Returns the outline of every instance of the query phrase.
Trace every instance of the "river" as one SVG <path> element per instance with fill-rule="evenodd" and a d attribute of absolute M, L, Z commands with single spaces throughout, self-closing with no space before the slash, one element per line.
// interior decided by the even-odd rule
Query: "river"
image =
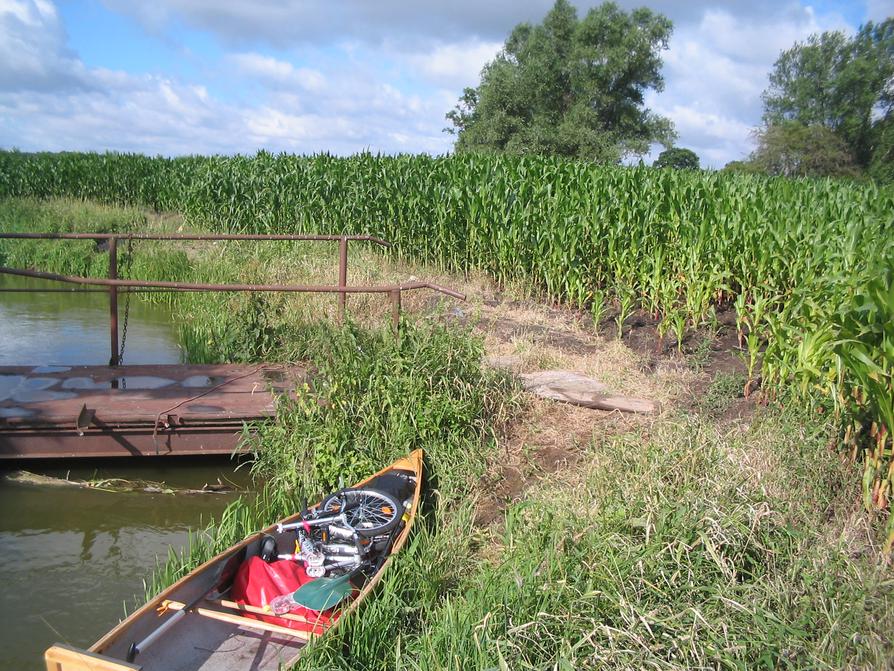
<path fill-rule="evenodd" d="M 211 516 L 217 516 L 235 495 L 185 495 L 128 493 L 28 484 L 10 480 L 18 464 L 0 467 L 0 669 L 43 669 L 42 653 L 51 643 L 62 642 L 81 647 L 89 646 L 110 629 L 143 594 L 143 581 L 156 565 L 156 558 L 185 547 L 189 530 L 202 527 Z M 32 293 L 0 291 L 0 365 L 107 365 L 109 357 L 108 295 L 84 292 Z M 227 480 L 242 488 L 248 484 L 244 470 L 234 472 L 234 463 L 225 458 L 184 459 L 172 460 L 118 460 L 66 462 L 32 462 L 25 465 L 30 472 L 75 479 L 123 478 L 163 482 L 174 488 L 201 488 L 203 484 Z M 125 363 L 178 363 L 182 359 L 170 310 L 131 297 L 125 355 Z M 60 288 L 58 283 L 0 275 L 0 288 Z M 125 297 L 119 297 L 122 325 Z"/>

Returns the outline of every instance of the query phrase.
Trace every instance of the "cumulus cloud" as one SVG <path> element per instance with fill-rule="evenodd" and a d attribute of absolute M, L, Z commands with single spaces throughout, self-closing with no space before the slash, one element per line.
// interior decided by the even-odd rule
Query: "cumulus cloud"
<path fill-rule="evenodd" d="M 160 74 L 138 75 L 115 69 L 89 68 L 65 45 L 66 36 L 54 6 L 43 0 L 0 0 L 0 37 L 0 51 L 6 57 L 0 65 L 0 146 L 34 150 L 111 150 L 173 155 L 192 153 L 251 153 L 262 148 L 277 151 L 350 153 L 365 149 L 384 152 L 423 151 L 440 154 L 449 148 L 449 141 L 440 135 L 443 97 L 408 94 L 378 77 L 366 54 L 357 54 L 355 66 L 326 73 L 254 51 L 229 54 L 221 65 L 240 81 L 238 88 L 260 87 L 248 101 L 238 104 L 213 96 L 204 85 Z"/>
<path fill-rule="evenodd" d="M 34 149 L 117 149 L 169 154 L 271 150 L 347 153 L 363 150 L 443 153 L 450 149 L 452 137 L 443 134 L 444 114 L 455 105 L 463 87 L 477 85 L 482 66 L 496 55 L 510 29 L 521 21 L 540 21 L 554 0 L 433 1 L 357 0 L 323 3 L 306 0 L 154 0 L 150 3 L 101 0 L 105 6 L 138 22 L 148 32 L 189 51 L 196 29 L 210 36 L 225 53 L 220 59 L 205 58 L 191 82 L 162 71 L 138 75 L 109 67 L 87 67 L 68 45 L 66 31 L 55 5 L 49 0 L 0 0 L 0 145 Z M 665 60 L 666 91 L 649 94 L 646 105 L 676 122 L 680 145 L 697 151 L 704 164 L 717 167 L 750 151 L 749 131 L 760 122 L 760 94 L 779 52 L 816 31 L 855 28 L 835 13 L 811 9 L 806 0 L 707 0 L 703 1 L 651 0 L 648 6 L 671 17 L 676 27 Z M 892 0 L 866 0 L 866 18 L 880 19 L 892 13 Z M 581 16 L 600 0 L 575 1 Z M 620 0 L 625 10 L 644 5 L 643 0 Z"/>
<path fill-rule="evenodd" d="M 52 91 L 82 89 L 89 86 L 84 70 L 77 58 L 64 45 L 64 31 L 55 6 L 46 0 L 0 0 L 0 90 L 36 90 Z"/>
<path fill-rule="evenodd" d="M 255 53 L 237 53 L 229 57 L 231 61 L 239 71 L 248 76 L 259 78 L 269 83 L 292 86 L 313 92 L 322 90 L 325 85 L 325 78 L 320 72 L 314 69 L 301 67 L 297 69 L 289 62 Z"/>
<path fill-rule="evenodd" d="M 654 110 L 674 121 L 679 135 L 678 145 L 697 151 L 706 167 L 721 167 L 730 160 L 744 158 L 753 148 L 749 133 L 760 123 L 762 108 L 760 95 L 768 83 L 768 76 L 780 52 L 813 33 L 829 30 L 854 31 L 841 16 L 834 14 L 819 16 L 811 7 L 789 6 L 778 8 L 775 14 L 753 17 L 735 15 L 727 9 L 706 9 L 697 22 L 681 26 L 672 39 L 665 59 L 666 91 L 648 96 L 647 102 Z"/>
<path fill-rule="evenodd" d="M 413 70 L 424 77 L 432 84 L 445 88 L 459 90 L 467 86 L 476 86 L 480 78 L 480 73 L 485 64 L 494 59 L 503 46 L 502 42 L 484 42 L 472 40 L 454 44 L 439 44 L 429 51 L 411 53 L 397 56 L 404 58 Z"/>

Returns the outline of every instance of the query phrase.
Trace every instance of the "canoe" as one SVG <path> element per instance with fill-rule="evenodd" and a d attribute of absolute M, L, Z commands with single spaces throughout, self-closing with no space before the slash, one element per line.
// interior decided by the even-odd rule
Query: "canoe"
<path fill-rule="evenodd" d="M 268 566 L 304 571 L 301 562 L 283 559 L 265 562 L 260 555 L 272 542 L 265 537 L 274 537 L 278 554 L 296 550 L 296 532 L 287 529 L 278 532 L 276 523 L 233 546 L 192 571 L 125 619 L 86 651 L 58 643 L 45 652 L 47 671 L 60 671 L 273 671 L 293 665 L 311 640 L 332 630 L 343 618 L 349 616 L 372 591 L 395 555 L 405 545 L 419 507 L 422 478 L 422 450 L 418 450 L 356 484 L 354 488 L 379 490 L 391 493 L 404 509 L 400 521 L 388 534 L 367 540 L 379 544 L 381 556 L 362 572 L 351 572 L 351 594 L 337 606 L 321 613 L 300 609 L 274 616 L 266 603 L 251 603 L 246 594 L 252 594 L 251 576 Z M 300 512 L 280 521 L 283 525 L 303 523 Z M 128 656 L 135 644 L 141 645 L 130 663 Z M 150 636 L 161 628 L 162 632 L 152 640 Z M 267 591 L 264 601 L 272 597 Z M 310 509 L 319 510 L 320 503 Z"/>

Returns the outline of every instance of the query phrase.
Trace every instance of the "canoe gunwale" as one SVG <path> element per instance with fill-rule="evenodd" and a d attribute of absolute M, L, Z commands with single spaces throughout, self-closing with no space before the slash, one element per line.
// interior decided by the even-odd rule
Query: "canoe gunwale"
<path fill-rule="evenodd" d="M 300 518 L 301 513 L 297 512 L 253 534 L 208 560 L 152 598 L 128 617 L 120 622 L 89 648 L 87 652 L 101 654 L 120 641 L 135 623 L 148 615 L 154 616 L 157 608 L 165 601 L 180 601 L 172 595 L 235 555 L 257 542 L 266 534 L 273 534 L 278 524 L 290 523 Z M 324 633 L 334 630 L 343 618 L 355 611 L 361 602 L 377 585 L 394 557 L 405 545 L 415 520 L 420 504 L 423 473 L 422 449 L 418 449 L 353 486 L 361 487 L 380 475 L 393 470 L 404 470 L 414 472 L 416 477 L 412 500 L 404 527 L 394 540 L 387 557 L 380 568 L 364 585 L 356 596 Z M 314 641 L 322 635 L 309 636 L 300 630 L 292 630 L 296 645 Z M 236 619 L 233 626 L 241 626 L 240 620 L 247 621 L 245 626 L 250 627 L 259 621 L 234 613 L 226 613 Z M 299 651 L 285 666 L 293 664 L 303 651 Z M 217 603 L 212 600 L 205 600 L 209 603 Z"/>

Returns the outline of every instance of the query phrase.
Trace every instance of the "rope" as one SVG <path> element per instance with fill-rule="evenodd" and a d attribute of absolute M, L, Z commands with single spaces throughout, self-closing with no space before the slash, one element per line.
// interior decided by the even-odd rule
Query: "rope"
<path fill-rule="evenodd" d="M 263 364 L 243 374 L 234 377 L 191 397 L 182 400 L 169 408 L 161 411 L 157 414 L 155 419 L 152 437 L 157 457 L 159 454 L 159 448 L 157 440 L 158 430 L 162 415 L 166 414 L 186 403 L 196 400 L 231 383 L 255 374 L 265 369 L 274 368 L 266 364 Z"/>

